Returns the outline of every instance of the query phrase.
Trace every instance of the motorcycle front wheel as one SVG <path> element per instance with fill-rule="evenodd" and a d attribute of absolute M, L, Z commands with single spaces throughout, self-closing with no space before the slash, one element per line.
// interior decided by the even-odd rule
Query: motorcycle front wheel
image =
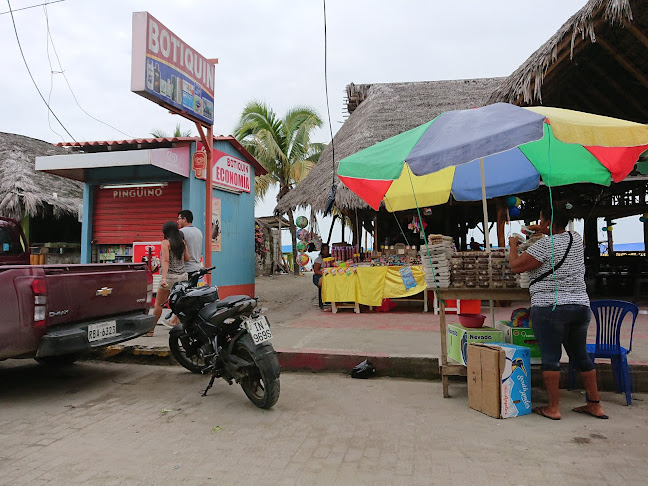
<path fill-rule="evenodd" d="M 272 369 L 272 364 L 265 359 L 257 360 L 254 359 L 254 351 L 251 351 L 245 343 L 240 343 L 237 347 L 235 353 L 239 357 L 255 364 L 247 369 L 247 375 L 240 379 L 240 384 L 246 395 L 253 404 L 262 409 L 268 409 L 275 405 L 278 400 L 280 392 L 280 382 L 279 378 Z M 271 359 L 277 360 L 276 356 L 273 355 Z"/>
<path fill-rule="evenodd" d="M 184 347 L 180 338 L 184 336 L 184 332 L 173 332 L 173 329 L 169 334 L 169 346 L 171 353 L 180 365 L 184 367 L 188 370 L 194 373 L 200 373 L 202 369 L 206 366 L 206 364 L 203 358 L 195 354 L 189 355 Z"/>

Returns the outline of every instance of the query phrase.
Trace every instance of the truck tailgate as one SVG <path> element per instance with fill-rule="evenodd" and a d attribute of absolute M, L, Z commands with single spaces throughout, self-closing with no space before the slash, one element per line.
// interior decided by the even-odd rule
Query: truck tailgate
<path fill-rule="evenodd" d="M 46 275 L 47 294 L 48 326 L 80 321 L 101 317 L 113 316 L 134 311 L 147 309 L 147 272 L 144 265 L 128 264 L 101 264 L 97 265 L 49 265 L 43 267 Z"/>

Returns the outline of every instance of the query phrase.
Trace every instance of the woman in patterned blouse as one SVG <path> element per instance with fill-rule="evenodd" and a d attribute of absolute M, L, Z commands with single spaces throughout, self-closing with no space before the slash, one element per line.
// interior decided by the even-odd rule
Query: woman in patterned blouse
<path fill-rule="evenodd" d="M 563 344 L 571 361 L 580 371 L 586 391 L 586 405 L 574 408 L 575 412 L 587 414 L 599 418 L 609 418 L 604 413 L 599 401 L 595 366 L 587 353 L 586 345 L 587 331 L 591 316 L 590 303 L 586 290 L 584 278 L 585 273 L 583 240 L 578 233 L 566 231 L 566 226 L 572 218 L 570 214 L 572 207 L 568 202 L 554 202 L 553 215 L 552 237 L 542 238 L 518 256 L 517 250 L 518 238 L 510 237 L 510 265 L 513 272 L 518 273 L 528 272 L 531 283 L 529 288 L 531 296 L 531 319 L 534 332 L 540 346 L 543 378 L 548 400 L 548 406 L 534 408 L 533 412 L 553 420 L 560 420 L 559 401 L 560 362 Z M 540 224 L 529 228 L 549 236 L 552 214 L 551 205 L 541 211 Z"/>

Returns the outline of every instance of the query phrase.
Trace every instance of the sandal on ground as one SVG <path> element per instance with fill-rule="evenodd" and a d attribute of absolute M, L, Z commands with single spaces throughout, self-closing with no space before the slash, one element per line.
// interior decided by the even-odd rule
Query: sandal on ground
<path fill-rule="evenodd" d="M 599 415 L 597 415 L 593 413 L 587 409 L 587 405 L 582 406 L 578 407 L 572 409 L 573 412 L 579 413 L 591 416 L 598 419 L 610 419 L 608 418 L 610 417 L 605 414 Z M 600 401 L 596 400 L 597 401 L 591 400 L 587 400 L 588 403 L 600 403 Z"/>
<path fill-rule="evenodd" d="M 544 407 L 536 407 L 532 409 L 532 412 L 546 418 L 553 420 L 561 420 L 561 417 L 552 417 L 546 414 L 544 410 Z"/>
<path fill-rule="evenodd" d="M 154 335 L 154 330 L 153 330 L 151 331 L 150 331 L 143 335 L 145 337 L 153 337 Z"/>

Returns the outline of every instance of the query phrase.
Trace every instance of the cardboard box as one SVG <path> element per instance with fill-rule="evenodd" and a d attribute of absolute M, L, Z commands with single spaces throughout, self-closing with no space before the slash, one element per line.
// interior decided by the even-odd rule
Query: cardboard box
<path fill-rule="evenodd" d="M 468 399 L 470 407 L 495 418 L 507 418 L 530 414 L 532 409 L 531 394 L 529 348 L 503 343 L 495 343 L 483 344 L 468 344 L 467 354 L 468 358 L 467 376 L 468 380 Z"/>
<path fill-rule="evenodd" d="M 541 364 L 541 355 L 539 345 L 532 328 L 512 327 L 510 321 L 500 321 L 496 323 L 496 328 L 503 331 L 504 335 L 504 342 L 521 346 L 528 347 L 530 351 L 530 362 L 532 365 L 537 364 Z"/>
<path fill-rule="evenodd" d="M 504 336 L 502 331 L 490 327 L 472 328 L 465 328 L 459 324 L 449 324 L 447 332 L 447 341 L 448 357 L 464 365 L 467 365 L 467 347 L 469 343 L 482 342 L 504 342 Z"/>

